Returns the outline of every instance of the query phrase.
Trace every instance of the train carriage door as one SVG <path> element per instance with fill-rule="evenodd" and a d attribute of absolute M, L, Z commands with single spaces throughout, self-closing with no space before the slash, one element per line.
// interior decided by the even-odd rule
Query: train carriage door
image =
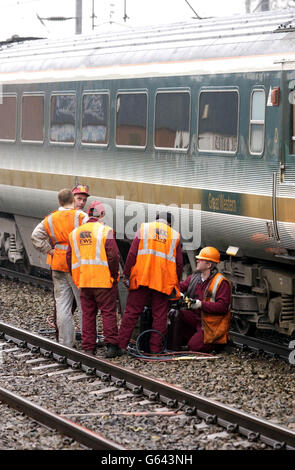
<path fill-rule="evenodd" d="M 286 160 L 283 167 L 283 182 L 295 184 L 295 80 L 291 80 L 288 84 L 288 113 L 286 113 L 286 118 L 289 123 L 289 126 L 287 126 L 285 149 Z"/>

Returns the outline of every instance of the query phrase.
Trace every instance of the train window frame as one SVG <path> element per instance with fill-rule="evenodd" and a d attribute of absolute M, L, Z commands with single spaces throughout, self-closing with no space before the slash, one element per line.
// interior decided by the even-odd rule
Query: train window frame
<path fill-rule="evenodd" d="M 198 105 L 197 116 L 198 114 L 197 130 L 196 134 L 197 138 L 197 148 L 199 153 L 212 154 L 226 155 L 231 156 L 236 156 L 238 152 L 239 148 L 240 136 L 240 93 L 239 88 L 234 87 L 227 87 L 217 88 L 219 87 L 208 88 L 208 87 L 200 89 L 198 97 Z M 201 113 L 200 104 L 200 97 L 202 93 L 210 93 L 213 92 L 218 92 L 223 93 L 234 92 L 238 95 L 237 116 L 237 143 L 235 151 L 225 150 L 221 150 L 199 149 L 199 135 L 200 111 Z"/>
<path fill-rule="evenodd" d="M 155 150 L 166 151 L 177 153 L 181 153 L 185 154 L 189 152 L 190 146 L 191 135 L 192 123 L 192 115 L 191 117 L 192 109 L 192 96 L 191 89 L 187 88 L 160 88 L 155 91 L 154 99 L 153 134 L 153 146 Z M 157 95 L 160 94 L 169 94 L 184 93 L 188 93 L 189 97 L 189 109 L 188 118 L 189 116 L 188 146 L 185 148 L 166 147 L 162 147 L 156 146 L 156 111 Z"/>
<path fill-rule="evenodd" d="M 122 148 L 126 149 L 127 148 L 137 150 L 146 150 L 148 142 L 148 128 L 149 106 L 149 95 L 148 90 L 144 89 L 145 90 L 125 90 L 127 89 L 122 90 L 118 89 L 116 93 L 115 102 L 115 132 L 114 139 L 115 147 L 118 148 Z M 145 94 L 146 96 L 146 101 L 147 105 L 146 112 L 146 123 L 145 130 L 146 128 L 145 145 L 143 146 L 133 145 L 129 145 L 117 144 L 117 102 L 118 96 L 123 94 L 128 95 L 141 94 Z"/>
<path fill-rule="evenodd" d="M 111 121 L 110 122 L 111 107 L 111 103 L 110 92 L 111 91 L 103 89 L 105 90 L 85 90 L 82 92 L 81 103 L 81 109 L 80 130 L 80 146 L 106 148 L 109 146 L 110 142 L 110 131 L 111 131 L 110 127 Z M 108 107 L 107 128 L 107 142 L 105 143 L 83 142 L 82 139 L 82 134 L 83 106 L 83 99 L 85 95 L 103 95 L 101 94 L 109 96 L 108 97 Z"/>
<path fill-rule="evenodd" d="M 48 125 L 49 123 L 48 132 L 48 140 L 50 144 L 60 146 L 62 145 L 74 147 L 77 141 L 77 115 L 78 117 L 77 109 L 78 103 L 76 91 L 70 90 L 72 91 L 53 91 L 50 93 L 49 100 L 49 120 Z M 57 141 L 51 140 L 51 101 L 53 96 L 63 96 L 65 95 L 69 96 L 74 96 L 75 98 L 75 113 L 74 140 L 73 142 L 61 141 Z"/>
<path fill-rule="evenodd" d="M 18 94 L 16 93 L 3 93 L 2 95 L 1 93 L 1 98 L 15 98 L 15 138 L 13 139 L 6 139 L 0 138 L 0 142 L 11 143 L 16 143 L 17 139 L 18 127 Z"/>
<path fill-rule="evenodd" d="M 248 147 L 250 155 L 259 156 L 259 157 L 263 156 L 265 149 L 265 135 L 266 107 L 267 104 L 266 99 L 266 93 L 264 88 L 260 88 L 256 87 L 251 90 L 250 100 L 249 113 L 249 124 L 248 143 Z M 253 126 L 253 124 L 256 125 L 263 125 L 263 140 L 262 151 L 260 152 L 255 152 L 251 150 L 251 126 Z M 257 92 L 263 92 L 264 94 L 264 119 L 262 120 L 254 120 L 252 119 L 253 103 L 253 95 Z"/>
<path fill-rule="evenodd" d="M 35 144 L 40 145 L 44 144 L 45 138 L 45 93 L 41 92 L 35 92 L 37 93 L 31 92 L 24 92 L 21 97 L 20 110 L 20 141 L 25 144 Z M 24 139 L 22 138 L 23 122 L 22 116 L 23 104 L 23 98 L 26 97 L 36 97 L 34 96 L 39 96 L 43 98 L 43 140 L 36 140 Z"/>

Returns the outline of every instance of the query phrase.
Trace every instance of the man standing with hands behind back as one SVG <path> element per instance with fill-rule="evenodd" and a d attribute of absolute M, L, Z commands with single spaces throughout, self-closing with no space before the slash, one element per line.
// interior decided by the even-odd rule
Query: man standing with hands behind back
<path fill-rule="evenodd" d="M 74 197 L 70 189 L 62 189 L 58 194 L 59 208 L 48 216 L 40 223 L 35 228 L 31 236 L 32 243 L 35 248 L 42 253 L 48 255 L 47 261 L 51 266 L 56 308 L 57 325 L 59 333 L 58 341 L 63 345 L 71 347 L 75 344 L 75 332 L 74 321 L 72 313 L 72 306 L 74 296 L 76 301 L 80 316 L 81 314 L 81 308 L 79 291 L 74 284 L 67 265 L 66 258 L 66 252 L 69 241 L 69 234 L 73 229 L 86 222 L 88 218 L 87 214 L 82 211 L 74 209 Z"/>

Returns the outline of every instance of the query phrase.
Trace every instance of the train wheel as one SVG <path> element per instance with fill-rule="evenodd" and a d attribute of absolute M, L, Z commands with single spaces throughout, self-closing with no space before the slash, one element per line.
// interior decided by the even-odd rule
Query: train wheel
<path fill-rule="evenodd" d="M 250 335 L 254 333 L 255 329 L 255 325 L 247 320 L 239 317 L 234 317 L 232 320 L 232 327 L 234 330 L 235 331 L 243 335 Z"/>
<path fill-rule="evenodd" d="M 18 269 L 17 270 L 26 274 L 32 274 L 33 268 L 30 264 L 29 260 L 25 252 L 24 256 L 23 261 L 17 265 L 18 267 Z"/>

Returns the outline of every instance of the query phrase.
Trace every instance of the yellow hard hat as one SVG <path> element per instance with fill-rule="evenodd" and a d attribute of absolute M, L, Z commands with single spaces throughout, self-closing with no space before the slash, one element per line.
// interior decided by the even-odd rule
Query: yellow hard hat
<path fill-rule="evenodd" d="M 220 262 L 220 255 L 219 251 L 216 248 L 209 246 L 205 247 L 204 247 L 196 257 L 197 259 L 201 259 L 218 263 Z"/>

